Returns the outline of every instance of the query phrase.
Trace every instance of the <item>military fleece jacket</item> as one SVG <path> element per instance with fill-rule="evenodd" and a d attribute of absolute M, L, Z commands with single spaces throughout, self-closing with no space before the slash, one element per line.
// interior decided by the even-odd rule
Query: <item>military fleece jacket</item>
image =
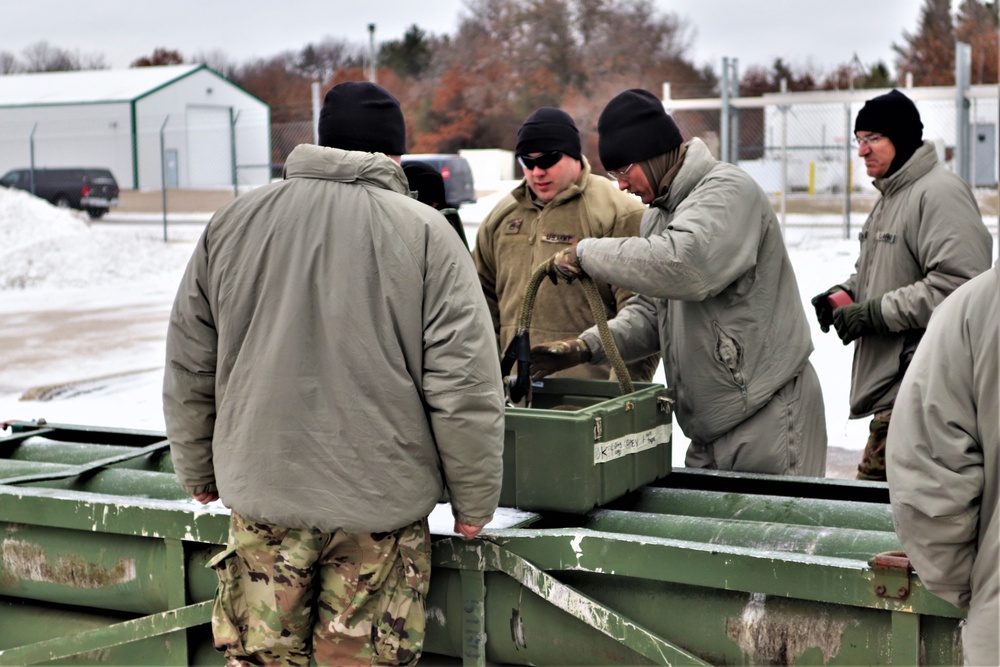
<path fill-rule="evenodd" d="M 608 179 L 592 174 L 589 162 L 583 157 L 580 177 L 541 209 L 533 202 L 529 188 L 524 181 L 497 204 L 479 228 L 473 256 L 492 317 L 500 352 L 505 351 L 517 328 L 520 309 L 525 289 L 534 270 L 558 251 L 586 237 L 621 237 L 637 235 L 645 208 L 637 198 L 622 192 Z M 534 304 L 529 334 L 532 344 L 573 338 L 596 322 L 582 287 L 578 285 L 552 285 L 547 279 L 539 286 Z M 613 317 L 634 293 L 598 280 L 597 285 L 608 318 Z M 555 377 L 610 378 L 611 367 L 607 364 L 597 366 L 585 364 L 554 374 Z M 635 381 L 650 381 L 660 360 L 657 354 L 629 365 L 630 374 Z"/>
<path fill-rule="evenodd" d="M 873 181 L 881 195 L 860 232 L 860 254 L 853 275 L 843 284 L 858 303 L 879 297 L 888 334 L 868 334 L 855 342 L 850 397 L 851 418 L 858 418 L 892 407 L 908 360 L 929 320 L 932 311 L 944 298 L 967 280 L 989 269 L 992 257 L 992 238 L 985 226 L 971 190 L 959 177 L 939 164 L 933 144 L 925 142 L 893 176 Z"/>
<path fill-rule="evenodd" d="M 1000 265 L 957 288 L 935 311 L 899 390 L 888 433 L 887 474 L 896 532 L 915 570 L 930 591 L 963 609 L 968 609 L 968 620 L 962 636 L 966 665 L 1000 665 L 1000 602 L 998 598 L 1000 546 L 1000 498 L 998 494 L 1000 447 Z"/>
<path fill-rule="evenodd" d="M 736 166 L 717 161 L 699 138 L 689 141 L 684 161 L 667 193 L 654 201 L 642 221 L 641 237 L 624 239 L 587 239 L 578 250 L 583 269 L 596 279 L 615 283 L 638 294 L 609 324 L 624 359 L 633 359 L 662 348 L 667 384 L 675 390 L 677 422 L 692 440 L 710 444 L 768 404 L 775 393 L 802 371 L 813 348 L 809 328 L 794 274 L 772 205 L 752 178 Z M 598 361 L 605 356 L 595 329 L 582 334 Z"/>
<path fill-rule="evenodd" d="M 468 250 L 438 211 L 409 198 L 404 171 L 386 156 L 300 144 L 287 159 L 284 180 L 242 195 L 214 214 L 199 242 L 177 292 L 168 330 L 163 406 L 175 469 L 183 488 L 192 493 L 217 489 L 224 503 L 243 516 L 284 526 L 355 532 L 388 532 L 427 516 L 439 499 L 446 481 L 457 520 L 474 525 L 486 525 L 498 504 L 503 440 L 503 395 L 488 312 Z"/>

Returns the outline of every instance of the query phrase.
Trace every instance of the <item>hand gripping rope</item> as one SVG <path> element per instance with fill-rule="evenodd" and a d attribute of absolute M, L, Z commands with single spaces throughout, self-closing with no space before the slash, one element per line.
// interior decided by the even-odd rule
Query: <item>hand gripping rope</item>
<path fill-rule="evenodd" d="M 546 275 L 546 262 L 542 262 L 533 272 L 526 287 L 519 312 L 517 329 L 501 360 L 501 371 L 504 378 L 505 389 L 511 402 L 516 404 L 526 397 L 529 407 L 531 402 L 530 342 L 529 329 L 537 290 Z M 632 393 L 634 389 L 628 370 L 619 352 L 607 323 L 607 315 L 597 287 L 591 278 L 584 274 L 579 279 L 594 316 L 603 348 L 615 372 L 623 395 Z M 509 376 L 516 363 L 517 371 L 515 376 Z"/>

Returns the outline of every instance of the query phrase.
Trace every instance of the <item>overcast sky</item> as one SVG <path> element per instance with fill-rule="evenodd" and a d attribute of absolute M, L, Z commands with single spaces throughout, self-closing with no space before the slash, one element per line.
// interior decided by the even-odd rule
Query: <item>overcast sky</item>
<path fill-rule="evenodd" d="M 368 23 L 376 24 L 376 42 L 399 38 L 412 23 L 433 34 L 454 34 L 466 9 L 465 0 L 360 0 L 346 1 L 286 0 L 171 0 L 162 3 L 139 0 L 105 0 L 84 4 L 67 0 L 25 0 L 4 3 L 0 25 L 0 49 L 21 58 L 24 48 L 40 41 L 87 56 L 103 54 L 108 65 L 120 69 L 159 46 L 177 50 L 186 58 L 219 50 L 237 65 L 257 57 L 267 57 L 333 36 L 368 45 Z M 779 57 L 795 68 L 810 67 L 827 73 L 837 65 L 850 61 L 855 53 L 866 66 L 882 59 L 894 72 L 892 43 L 902 44 L 903 32 L 916 33 L 923 0 L 654 0 L 660 10 L 674 12 L 690 24 L 692 42 L 691 58 L 699 66 L 709 64 L 718 72 L 722 57 L 738 58 L 741 73 L 751 65 L 769 66 Z M 642 35 L 622 35 L 642 49 Z"/>

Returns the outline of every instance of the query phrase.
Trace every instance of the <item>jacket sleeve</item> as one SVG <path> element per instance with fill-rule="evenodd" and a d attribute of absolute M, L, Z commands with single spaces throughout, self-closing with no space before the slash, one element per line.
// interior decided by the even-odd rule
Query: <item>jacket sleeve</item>
<path fill-rule="evenodd" d="M 753 217 L 761 212 L 745 203 L 757 200 L 756 186 L 750 178 L 710 177 L 690 194 L 677 208 L 669 225 L 660 225 L 664 231 L 645 237 L 588 239 L 581 261 L 584 270 L 593 277 L 647 296 L 676 300 L 700 301 L 717 294 L 754 266 L 762 227 Z M 652 207 L 646 216 L 665 216 L 667 212 Z"/>
<path fill-rule="evenodd" d="M 472 262 L 457 238 L 449 231 L 448 238 L 432 238 L 428 245 L 424 290 L 424 331 L 423 390 L 454 513 L 457 520 L 470 525 L 485 526 L 492 518 L 499 500 L 502 471 L 504 404 L 496 345 L 489 312 Z"/>
<path fill-rule="evenodd" d="M 213 466 L 212 443 L 216 415 L 215 388 L 217 350 L 217 333 L 207 293 L 207 230 L 202 236 L 190 260 L 177 292 L 168 324 L 163 392 L 164 415 L 174 468 L 181 486 L 190 494 L 217 491 Z"/>
<path fill-rule="evenodd" d="M 629 363 L 655 354 L 658 363 L 660 350 L 659 331 L 656 304 L 650 299 L 637 293 L 614 318 L 608 321 L 608 325 L 623 360 Z M 580 336 L 588 346 L 592 354 L 591 363 L 605 363 L 607 359 L 596 325 L 583 332 Z"/>
<path fill-rule="evenodd" d="M 920 196 L 919 202 L 912 203 L 913 214 L 919 216 L 918 224 L 907 224 L 904 240 L 919 265 L 923 278 L 882 295 L 882 316 L 891 332 L 926 328 L 932 311 L 960 285 L 990 268 L 992 257 L 992 238 L 985 226 L 975 201 L 965 184 L 948 174 L 935 180 Z"/>
<path fill-rule="evenodd" d="M 968 608 L 972 567 L 976 554 L 980 504 L 984 483 L 983 448 L 977 440 L 976 402 L 972 387 L 973 361 L 968 332 L 946 302 L 933 320 L 904 378 L 891 416 L 887 446 L 887 473 L 896 532 L 915 569 L 929 590 L 960 608 Z"/>
<path fill-rule="evenodd" d="M 625 207 L 615 218 L 614 225 L 610 235 L 618 238 L 639 237 L 641 222 L 646 209 L 636 201 L 637 205 Z M 651 380 L 660 362 L 660 354 L 658 344 L 656 350 L 651 354 L 627 363 L 629 373 L 632 379 L 644 381 Z M 616 286 L 610 286 L 613 291 L 616 304 L 614 315 L 621 312 L 634 296 L 633 292 L 624 288 Z M 612 377 L 614 372 L 612 368 Z"/>

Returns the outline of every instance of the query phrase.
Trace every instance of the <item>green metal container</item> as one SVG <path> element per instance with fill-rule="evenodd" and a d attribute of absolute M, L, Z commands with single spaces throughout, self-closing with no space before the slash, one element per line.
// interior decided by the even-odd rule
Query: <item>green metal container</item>
<path fill-rule="evenodd" d="M 544 380 L 533 388 L 532 408 L 507 407 L 505 420 L 504 473 L 500 505 L 524 510 L 582 513 L 612 501 L 668 474 L 671 469 L 671 401 L 667 390 L 659 384 L 639 384 L 633 393 L 622 396 L 617 382 L 555 378 Z"/>
<path fill-rule="evenodd" d="M 928 592 L 899 549 L 889 520 L 886 484 L 658 468 L 656 472 L 617 471 L 599 484 L 594 480 L 594 448 L 608 446 L 608 437 L 588 431 L 575 449 L 563 430 L 576 427 L 553 417 L 556 404 L 570 404 L 619 433 L 640 433 L 670 420 L 662 388 L 644 387 L 624 399 L 656 397 L 626 405 L 609 392 L 538 391 L 536 424 L 521 434 L 541 452 L 525 454 L 519 463 L 545 465 L 544 476 L 518 469 L 514 487 L 575 511 L 534 512 L 502 510 L 477 540 L 462 540 L 432 523 L 434 572 L 427 602 L 425 666 L 507 664 L 658 665 L 759 664 L 897 665 L 962 664 L 961 611 Z M 216 503 L 204 507 L 171 491 L 163 434 L 21 422 L 0 445 L 0 665 L 211 665 L 224 661 L 213 648 L 209 624 L 216 577 L 205 565 L 227 539 L 229 512 Z M 609 459 L 613 463 L 652 453 L 670 442 Z M 636 475 L 660 479 L 629 492 Z M 567 458 L 589 448 L 589 466 Z M 605 493 L 616 500 L 592 510 Z M 589 485 L 586 495 L 573 495 L 576 484 Z M 542 489 L 520 489 L 526 479 Z"/>

